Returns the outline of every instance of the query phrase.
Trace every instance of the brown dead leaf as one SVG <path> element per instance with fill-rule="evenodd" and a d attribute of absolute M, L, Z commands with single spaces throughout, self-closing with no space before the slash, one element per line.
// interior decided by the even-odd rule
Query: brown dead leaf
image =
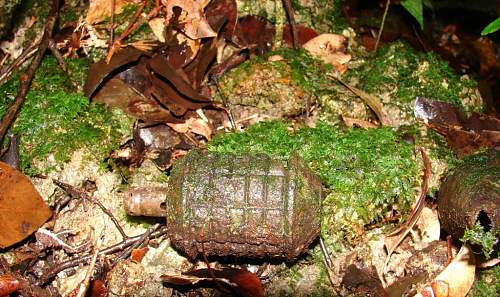
<path fill-rule="evenodd" d="M 161 278 L 163 282 L 173 285 L 182 286 L 198 285 L 203 286 L 211 286 L 217 288 L 225 293 L 232 294 L 229 296 L 256 297 L 264 297 L 264 292 L 260 280 L 255 274 L 244 269 L 226 267 L 221 269 L 217 269 L 213 268 L 209 269 L 198 269 L 187 273 L 171 275 L 162 275 Z"/>
<path fill-rule="evenodd" d="M 347 127 L 351 127 L 356 126 L 365 129 L 369 129 L 378 127 L 379 126 L 368 121 L 352 118 L 342 115 L 342 119 Z"/>
<path fill-rule="evenodd" d="M 416 98 L 414 105 L 414 109 L 415 117 L 425 122 L 431 128 L 445 137 L 449 146 L 461 156 L 468 155 L 482 148 L 487 147 L 492 148 L 500 146 L 500 119 L 496 117 L 477 113 L 473 113 L 469 118 L 465 118 L 462 112 L 452 104 L 435 100 L 423 98 Z"/>
<path fill-rule="evenodd" d="M 211 139 L 212 131 L 210 127 L 209 123 L 200 118 L 194 117 L 190 117 L 183 123 L 176 124 L 168 123 L 168 127 L 169 126 L 177 132 L 185 134 L 186 133 L 191 132 L 202 136 L 209 140 Z"/>
<path fill-rule="evenodd" d="M 330 77 L 337 80 L 340 83 L 365 102 L 371 109 L 376 115 L 379 120 L 383 126 L 388 126 L 392 125 L 392 121 L 388 115 L 381 101 L 377 96 L 370 94 L 348 84 L 341 80 L 338 76 L 332 75 L 327 75 Z"/>
<path fill-rule="evenodd" d="M 141 262 L 143 258 L 149 250 L 149 248 L 148 247 L 145 247 L 141 248 L 132 250 L 131 255 L 130 257 L 133 262 L 139 263 Z"/>
<path fill-rule="evenodd" d="M 18 171 L 0 161 L 0 249 L 16 243 L 24 239 L 40 227 L 53 213 L 45 203 L 28 178 Z"/>
<path fill-rule="evenodd" d="M 112 5 L 113 1 L 105 0 L 90 0 L 89 7 L 86 18 L 86 22 L 89 24 L 93 24 L 98 23 L 102 21 L 107 17 L 111 16 L 112 9 Z M 115 14 L 121 13 L 123 9 L 126 5 L 130 4 L 130 0 L 114 0 L 115 6 L 114 10 Z"/>
<path fill-rule="evenodd" d="M 180 28 L 190 39 L 197 39 L 211 37 L 216 37 L 217 33 L 211 28 L 203 14 L 203 0 L 163 0 L 161 1 L 165 8 L 166 14 L 166 23 L 169 23 L 174 13 L 173 9 L 177 7 L 182 9 L 178 21 L 178 25 L 182 28 Z"/>
<path fill-rule="evenodd" d="M 351 60 L 351 55 L 345 53 L 345 39 L 342 35 L 332 34 L 321 34 L 305 43 L 303 46 L 308 52 L 317 57 L 321 59 L 326 63 L 336 66 L 344 64 Z"/>
<path fill-rule="evenodd" d="M 430 296 L 443 297 L 465 297 L 469 291 L 474 281 L 475 273 L 475 258 L 472 250 L 467 245 L 463 245 L 458 254 L 448 266 L 432 281 L 430 285 L 425 288 L 419 293 L 414 296 L 417 297 Z"/>

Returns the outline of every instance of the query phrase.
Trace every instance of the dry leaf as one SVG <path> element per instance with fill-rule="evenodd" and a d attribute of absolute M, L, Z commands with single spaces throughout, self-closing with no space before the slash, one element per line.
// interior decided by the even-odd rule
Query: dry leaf
<path fill-rule="evenodd" d="M 32 184 L 28 178 L 5 163 L 0 162 L 0 249 L 16 243 L 24 239 L 35 231 L 50 217 L 52 213 Z"/>
<path fill-rule="evenodd" d="M 175 123 L 168 123 L 168 127 L 169 126 L 177 132 L 180 133 L 185 133 L 190 132 L 201 135 L 207 139 L 207 140 L 211 140 L 212 130 L 208 122 L 196 117 L 191 117 L 187 119 L 185 123 L 173 124 Z"/>
<path fill-rule="evenodd" d="M 474 281 L 475 271 L 475 260 L 473 252 L 467 245 L 463 245 L 458 254 L 448 266 L 436 277 L 432 283 L 421 291 L 421 293 L 416 294 L 415 297 L 429 296 L 429 293 L 436 297 L 465 297 L 471 288 Z"/>
<path fill-rule="evenodd" d="M 313 55 L 321 59 L 325 62 L 336 66 L 344 64 L 351 60 L 351 55 L 345 53 L 345 47 L 344 45 L 345 39 L 342 35 L 332 34 L 322 34 L 306 42 L 303 47 Z"/>
<path fill-rule="evenodd" d="M 209 37 L 215 37 L 218 35 L 209 25 L 203 13 L 203 4 L 201 0 L 163 0 L 160 2 L 165 6 L 166 16 L 166 23 L 169 23 L 174 14 L 173 9 L 178 6 L 182 11 L 179 17 L 178 24 L 187 36 L 192 39 L 197 39 Z"/>
<path fill-rule="evenodd" d="M 93 24 L 98 23 L 102 21 L 107 17 L 111 16 L 112 9 L 112 5 L 113 1 L 105 0 L 90 0 L 89 7 L 86 18 L 86 22 L 89 24 Z M 114 10 L 115 14 L 121 13 L 124 7 L 131 2 L 128 0 L 114 0 L 115 5 Z"/>
<path fill-rule="evenodd" d="M 226 267 L 221 269 L 212 268 L 210 269 L 199 269 L 182 274 L 168 275 L 162 275 L 161 278 L 163 282 L 173 285 L 182 286 L 190 286 L 194 285 L 207 286 L 214 286 L 225 293 L 233 293 L 229 296 L 254 297 L 264 296 L 264 292 L 259 277 L 251 272 L 244 269 Z"/>
<path fill-rule="evenodd" d="M 420 238 L 422 242 L 429 243 L 440 239 L 440 232 L 441 228 L 438 216 L 438 213 L 436 209 L 432 209 L 428 207 L 424 207 L 418 220 L 416 224 L 416 227 L 419 231 L 421 238 Z"/>
<path fill-rule="evenodd" d="M 158 40 L 163 43 L 165 42 L 164 32 L 165 26 L 164 19 L 159 17 L 155 18 L 152 18 L 152 19 L 148 21 L 148 23 L 153 33 Z"/>
<path fill-rule="evenodd" d="M 356 126 L 365 129 L 369 129 L 378 127 L 379 126 L 368 121 L 352 118 L 341 115 L 342 119 L 347 127 L 351 127 Z"/>

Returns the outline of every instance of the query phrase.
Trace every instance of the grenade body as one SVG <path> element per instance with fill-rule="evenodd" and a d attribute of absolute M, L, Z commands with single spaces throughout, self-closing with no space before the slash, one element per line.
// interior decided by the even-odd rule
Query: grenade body
<path fill-rule="evenodd" d="M 192 259 L 201 255 L 203 251 L 207 255 L 259 258 L 270 257 L 279 257 L 292 261 L 305 250 L 319 236 L 321 212 L 321 181 L 295 156 L 287 162 L 276 161 L 265 155 L 225 155 L 193 151 L 177 162 L 172 170 L 164 206 L 166 221 L 172 245 Z"/>

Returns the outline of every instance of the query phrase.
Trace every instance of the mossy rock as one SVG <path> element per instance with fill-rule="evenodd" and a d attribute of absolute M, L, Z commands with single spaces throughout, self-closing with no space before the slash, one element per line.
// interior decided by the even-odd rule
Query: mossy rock
<path fill-rule="evenodd" d="M 379 49 L 373 57 L 359 58 L 355 69 L 348 70 L 345 80 L 351 84 L 365 91 L 381 98 L 383 104 L 391 119 L 396 120 L 396 126 L 415 123 L 413 112 L 413 104 L 416 97 L 423 97 L 452 103 L 466 113 L 482 110 L 482 99 L 477 88 L 477 82 L 465 76 L 460 76 L 456 74 L 446 61 L 442 60 L 436 53 L 430 52 L 426 53 L 416 52 L 407 44 L 403 42 L 394 42 Z"/>
<path fill-rule="evenodd" d="M 118 110 L 111 110 L 101 105 L 90 104 L 89 100 L 81 92 L 77 92 L 71 82 L 81 85 L 88 68 L 84 60 L 67 60 L 72 78 L 66 75 L 61 71 L 53 57 L 46 57 L 37 71 L 34 80 L 16 121 L 12 128 L 12 133 L 20 135 L 20 154 L 22 170 L 27 174 L 33 174 L 51 171 L 64 162 L 68 161 L 75 150 L 87 147 L 92 158 L 105 158 L 112 149 L 118 147 L 123 138 L 130 135 L 132 120 Z M 4 114 L 15 98 L 18 88 L 18 78 L 14 77 L 0 87 L 0 115 Z"/>

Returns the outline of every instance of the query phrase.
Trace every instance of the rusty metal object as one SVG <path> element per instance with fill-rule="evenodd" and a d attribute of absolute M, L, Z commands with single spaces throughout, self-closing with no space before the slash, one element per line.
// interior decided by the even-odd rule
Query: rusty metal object
<path fill-rule="evenodd" d="M 208 255 L 260 258 L 267 257 L 280 257 L 291 261 L 303 252 L 318 237 L 320 230 L 321 202 L 321 181 L 296 157 L 292 157 L 287 163 L 271 159 L 268 155 L 224 155 L 193 151 L 174 165 L 165 198 L 165 204 L 156 203 L 157 211 L 164 211 L 172 245 L 194 260 L 204 252 Z M 135 193 L 126 197 L 125 205 L 131 203 Z M 135 207 L 128 205 L 127 209 L 135 209 L 135 215 L 139 214 Z M 157 212 L 148 210 L 149 213 Z"/>
<path fill-rule="evenodd" d="M 478 220 L 487 232 L 488 230 L 500 231 L 500 190 L 499 186 L 500 168 L 500 151 L 494 150 L 490 150 L 470 157 L 464 163 L 455 169 L 453 174 L 449 175 L 440 187 L 438 198 L 438 206 L 440 221 L 442 226 L 445 230 L 456 238 L 461 238 L 466 228 L 472 228 Z"/>

